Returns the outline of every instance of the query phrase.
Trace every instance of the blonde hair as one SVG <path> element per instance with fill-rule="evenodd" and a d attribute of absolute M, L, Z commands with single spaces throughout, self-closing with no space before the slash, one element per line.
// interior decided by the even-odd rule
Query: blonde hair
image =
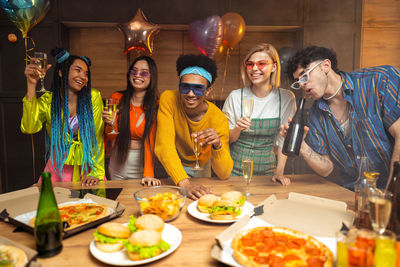
<path fill-rule="evenodd" d="M 241 74 L 242 80 L 245 86 L 249 86 L 251 85 L 251 81 L 249 79 L 247 75 L 246 68 L 245 64 L 254 53 L 259 52 L 265 52 L 273 61 L 276 66 L 275 72 L 271 73 L 270 82 L 273 88 L 276 88 L 280 86 L 280 82 L 281 68 L 280 62 L 279 55 L 277 51 L 272 44 L 263 43 L 258 45 L 251 49 L 244 59 L 243 63 L 241 67 Z"/>

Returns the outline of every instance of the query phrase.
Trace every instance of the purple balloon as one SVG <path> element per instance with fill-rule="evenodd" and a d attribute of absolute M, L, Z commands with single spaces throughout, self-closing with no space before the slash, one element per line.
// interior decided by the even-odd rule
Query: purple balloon
<path fill-rule="evenodd" d="M 223 24 L 221 18 L 217 15 L 213 15 L 208 17 L 204 20 L 195 21 L 189 25 L 189 31 L 190 37 L 193 43 L 200 52 L 208 57 L 213 58 L 220 46 L 222 40 L 223 34 Z"/>

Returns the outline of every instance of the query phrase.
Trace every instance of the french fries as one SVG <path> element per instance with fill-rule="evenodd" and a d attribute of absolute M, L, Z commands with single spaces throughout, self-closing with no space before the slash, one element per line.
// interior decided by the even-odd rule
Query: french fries
<path fill-rule="evenodd" d="M 182 203 L 184 199 L 181 196 L 174 193 L 164 192 L 166 193 L 159 193 L 154 196 L 147 198 L 143 198 L 143 201 L 140 201 L 140 207 L 143 214 L 154 214 L 160 216 L 164 220 L 168 220 L 174 217 L 179 214 Z"/>

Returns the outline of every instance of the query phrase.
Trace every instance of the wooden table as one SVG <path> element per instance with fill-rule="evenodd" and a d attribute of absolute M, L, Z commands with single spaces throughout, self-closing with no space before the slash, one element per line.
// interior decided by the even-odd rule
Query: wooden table
<path fill-rule="evenodd" d="M 214 237 L 227 228 L 230 224 L 219 225 L 200 221 L 188 214 L 186 208 L 192 201 L 188 199 L 180 216 L 170 223 L 180 229 L 183 236 L 183 240 L 179 248 L 170 255 L 149 265 L 161 264 L 163 266 L 224 266 L 210 256 L 211 248 L 215 244 Z M 250 185 L 250 191 L 252 195 L 247 200 L 256 205 L 272 194 L 276 195 L 278 199 L 287 197 L 289 192 L 295 192 L 347 202 L 349 210 L 354 208 L 354 193 L 346 189 L 315 175 L 289 175 L 292 179 L 292 185 L 285 187 L 271 181 L 271 177 L 254 177 Z M 94 266 L 109 266 L 100 262 L 90 254 L 89 245 L 93 237 L 94 229 L 90 229 L 68 238 L 63 241 L 63 249 L 61 253 L 51 258 L 36 260 L 43 266 L 79 266 L 83 267 Z M 137 179 L 128 181 L 108 181 L 101 184 L 109 188 L 124 188 L 117 200 L 126 206 L 125 213 L 114 221 L 123 223 L 128 222 L 129 215 L 139 216 L 138 206 L 133 197 L 133 193 L 142 187 Z M 232 190 L 245 191 L 245 183 L 242 177 L 232 177 L 228 180 L 223 181 L 216 178 L 198 178 L 192 179 L 192 183 L 202 184 L 211 188 L 217 194 Z M 32 235 L 25 232 L 12 232 L 15 227 L 0 221 L 0 235 L 35 249 L 35 243 Z M 70 183 L 57 183 L 53 186 L 80 189 L 81 185 Z"/>

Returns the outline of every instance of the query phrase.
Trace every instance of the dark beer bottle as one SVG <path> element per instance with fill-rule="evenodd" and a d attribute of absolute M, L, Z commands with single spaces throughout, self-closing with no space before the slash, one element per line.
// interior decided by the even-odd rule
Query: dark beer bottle
<path fill-rule="evenodd" d="M 393 174 L 389 184 L 388 189 L 393 195 L 392 204 L 391 215 L 388 228 L 392 231 L 396 233 L 396 235 L 400 235 L 400 161 L 396 161 L 398 162 L 394 162 L 393 170 Z"/>
<path fill-rule="evenodd" d="M 282 153 L 288 156 L 298 156 L 303 139 L 304 131 L 304 117 L 305 101 L 305 97 L 300 97 L 298 104 L 298 108 L 290 124 L 283 144 Z"/>
<path fill-rule="evenodd" d="M 51 179 L 51 174 L 45 171 L 42 175 L 42 183 L 41 190 L 35 223 L 34 235 L 39 258 L 40 257 L 51 257 L 62 251 L 62 231 L 63 233 L 62 223 L 52 186 Z"/>

